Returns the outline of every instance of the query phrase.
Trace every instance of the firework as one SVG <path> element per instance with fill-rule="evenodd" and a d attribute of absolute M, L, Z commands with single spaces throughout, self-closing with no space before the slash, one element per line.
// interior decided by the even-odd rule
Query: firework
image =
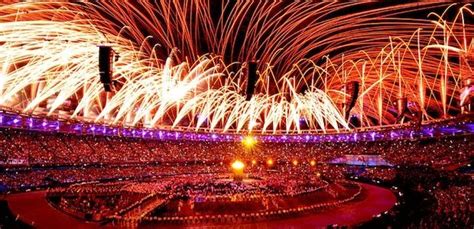
<path fill-rule="evenodd" d="M 0 105 L 27 114 L 40 114 L 114 125 L 123 125 L 219 132 L 258 132 L 265 133 L 340 130 L 349 130 L 351 126 L 343 105 L 350 95 L 342 89 L 350 81 L 360 82 L 360 93 L 350 114 L 359 119 L 362 127 L 396 124 L 397 112 L 393 102 L 400 98 L 407 98 L 411 109 L 420 112 L 424 121 L 430 121 L 456 113 L 462 80 L 471 77 L 470 60 L 472 56 L 474 26 L 465 22 L 465 17 L 471 17 L 470 4 L 460 7 L 443 4 L 407 4 L 378 8 L 337 16 L 339 12 L 354 7 L 360 7 L 362 3 L 268 3 L 248 2 L 236 3 L 224 2 L 215 11 L 208 1 L 175 1 L 170 4 L 159 2 L 152 4 L 133 5 L 129 3 L 72 4 L 68 3 L 25 3 L 1 6 L 0 23 Z M 120 85 L 115 93 L 104 92 L 98 76 L 98 48 L 99 44 L 110 44 L 119 55 L 113 66 L 114 78 Z M 246 84 L 245 61 L 259 60 L 259 75 L 254 96 L 248 102 L 243 93 Z M 448 7 L 442 15 L 432 14 L 426 20 L 401 18 L 396 15 L 435 8 Z M 448 22 L 445 12 L 457 11 Z"/>

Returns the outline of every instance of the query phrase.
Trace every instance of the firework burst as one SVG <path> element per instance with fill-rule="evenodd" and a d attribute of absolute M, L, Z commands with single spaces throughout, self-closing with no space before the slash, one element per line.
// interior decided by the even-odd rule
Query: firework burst
<path fill-rule="evenodd" d="M 342 89 L 349 82 L 356 81 L 360 83 L 360 91 L 350 115 L 358 118 L 362 127 L 388 125 L 397 123 L 397 109 L 393 102 L 402 97 L 410 101 L 411 108 L 420 112 L 424 122 L 446 117 L 456 112 L 462 81 L 471 77 L 470 60 L 473 55 L 472 44 L 473 26 L 465 19 L 472 16 L 470 5 L 460 6 L 428 3 L 418 4 L 399 4 L 389 7 L 373 7 L 360 3 L 294 3 L 224 2 L 216 6 L 207 1 L 184 1 L 145 3 L 136 6 L 129 3 L 72 4 L 68 3 L 24 3 L 2 6 L 0 21 L 0 103 L 3 107 L 24 113 L 46 115 L 114 125 L 124 125 L 220 132 L 258 132 L 265 133 L 339 130 L 352 128 L 344 105 L 351 95 Z M 114 78 L 119 85 L 114 93 L 104 93 L 98 75 L 98 48 L 99 44 L 110 44 L 119 55 L 113 66 Z M 248 60 L 258 60 L 258 79 L 254 96 L 248 102 L 243 94 L 247 81 L 243 74 Z M 439 9 L 448 8 L 441 14 L 432 14 L 426 19 L 407 19 L 403 14 Z"/>

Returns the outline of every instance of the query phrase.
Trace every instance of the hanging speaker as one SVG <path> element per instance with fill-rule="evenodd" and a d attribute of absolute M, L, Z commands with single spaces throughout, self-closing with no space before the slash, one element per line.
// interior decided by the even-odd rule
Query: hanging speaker
<path fill-rule="evenodd" d="M 113 82 L 112 76 L 113 74 L 112 69 L 113 59 L 113 52 L 112 47 L 104 45 L 100 45 L 102 46 L 99 46 L 99 71 L 100 81 L 103 85 L 104 86 L 104 90 L 108 92 L 111 92 L 113 88 L 112 82 Z"/>
<path fill-rule="evenodd" d="M 257 81 L 257 62 L 253 61 L 252 62 L 248 62 L 247 71 L 248 80 L 247 81 L 246 100 L 249 101 L 252 97 L 255 89 L 255 85 Z"/>
<path fill-rule="evenodd" d="M 347 105 L 345 115 L 346 113 L 346 120 L 349 116 L 350 112 L 355 105 L 359 94 L 359 82 L 357 81 L 351 81 L 345 85 L 345 90 L 347 94 L 348 91 L 352 92 L 350 94 L 350 101 L 345 101 L 345 102 Z"/>

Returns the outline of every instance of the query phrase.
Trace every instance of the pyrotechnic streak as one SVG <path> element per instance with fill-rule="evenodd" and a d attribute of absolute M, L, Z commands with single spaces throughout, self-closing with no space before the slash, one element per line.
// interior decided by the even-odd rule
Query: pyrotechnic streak
<path fill-rule="evenodd" d="M 305 3 L 226 2 L 219 6 L 220 16 L 216 17 L 209 2 L 197 0 L 149 3 L 141 4 L 106 2 L 97 4 L 49 3 L 20 3 L 0 7 L 0 89 L 0 105 L 28 114 L 61 115 L 66 118 L 118 125 L 220 132 L 300 133 L 306 131 L 349 130 L 350 125 L 341 106 L 350 95 L 341 88 L 349 81 L 359 81 L 361 86 L 357 104 L 350 112 L 360 118 L 361 126 L 394 124 L 397 116 L 393 101 L 404 96 L 422 112 L 424 121 L 447 117 L 453 112 L 457 112 L 462 79 L 472 76 L 472 72 L 463 72 L 459 63 L 452 60 L 473 57 L 473 25 L 465 23 L 465 17 L 473 17 L 469 5 L 461 6 L 451 21 L 445 20 L 445 14 L 431 14 L 428 20 L 396 18 L 401 13 L 440 7 L 440 4 L 403 4 L 330 17 L 349 7 L 360 7 L 360 3 Z M 113 66 L 114 78 L 120 83 L 114 94 L 104 92 L 98 76 L 98 44 L 110 44 L 119 55 Z M 247 80 L 240 74 L 245 71 L 245 61 L 259 59 L 259 75 L 254 96 L 247 102 L 244 94 Z M 146 28 L 150 34 L 144 34 L 142 28 Z M 455 8 L 451 5 L 446 12 Z"/>

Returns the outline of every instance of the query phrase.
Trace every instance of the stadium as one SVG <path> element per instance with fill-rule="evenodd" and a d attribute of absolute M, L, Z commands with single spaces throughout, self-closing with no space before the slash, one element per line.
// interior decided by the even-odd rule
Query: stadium
<path fill-rule="evenodd" d="M 474 7 L 467 3 L 433 2 L 293 2 L 184 0 L 180 1 L 98 2 L 38 2 L 0 3 L 0 204 L 0 228 L 354 228 L 473 228 L 474 87 Z"/>

